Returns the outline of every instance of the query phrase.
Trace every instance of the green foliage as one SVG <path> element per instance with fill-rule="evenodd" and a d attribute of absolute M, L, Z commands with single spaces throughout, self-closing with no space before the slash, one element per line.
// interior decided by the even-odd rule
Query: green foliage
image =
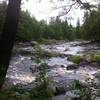
<path fill-rule="evenodd" d="M 29 93 L 28 92 L 21 94 L 16 91 L 17 92 L 13 91 L 7 91 L 5 92 L 0 92 L 0 100 L 31 100 L 29 96 Z"/>
<path fill-rule="evenodd" d="M 38 45 L 35 47 L 36 53 L 35 51 L 36 57 L 41 58 L 47 58 L 54 57 L 60 55 L 56 52 L 53 52 L 47 51 L 43 49 Z"/>
<path fill-rule="evenodd" d="M 36 77 L 36 86 L 31 92 L 30 98 L 33 99 L 34 97 L 34 100 L 51 100 L 52 98 L 52 93 L 49 87 L 49 81 L 47 77 L 46 76 L 46 68 L 44 67 L 47 67 L 46 63 L 42 63 L 42 65 L 41 63 L 39 67 L 38 65 L 37 71 L 38 69 L 38 73 Z"/>
<path fill-rule="evenodd" d="M 99 62 L 100 60 L 100 54 L 98 53 L 88 52 L 90 53 L 85 53 L 87 54 L 83 55 L 83 59 L 89 62 Z"/>
<path fill-rule="evenodd" d="M 82 27 L 83 27 L 84 39 L 88 39 L 98 41 L 100 41 L 100 24 L 99 26 L 100 22 L 100 5 L 97 10 L 94 10 L 90 12 L 92 13 L 87 12 L 85 13 L 84 18 L 84 23 Z"/>
<path fill-rule="evenodd" d="M 94 55 L 94 61 L 100 62 L 100 54 L 96 55 L 98 54 Z"/>
<path fill-rule="evenodd" d="M 77 39 L 81 39 L 82 36 L 81 31 L 80 21 L 78 17 L 76 28 L 75 31 L 75 35 Z"/>
<path fill-rule="evenodd" d="M 84 18 L 83 25 L 80 25 L 80 23 L 79 19 L 77 20 L 76 27 L 75 27 L 70 24 L 68 24 L 68 21 L 66 17 L 65 20 L 61 20 L 59 17 L 53 18 L 52 17 L 49 23 L 49 24 L 45 21 L 44 20 L 40 21 L 37 21 L 34 16 L 33 18 L 28 11 L 21 11 L 18 30 L 16 37 L 16 40 L 21 41 L 26 41 L 35 40 L 40 42 L 44 39 L 56 39 L 60 40 L 62 39 L 69 40 L 82 39 L 93 40 L 100 41 L 100 15 L 99 17 L 100 13 L 100 8 L 99 6 L 96 10 L 92 10 L 89 14 L 89 12 L 87 12 L 84 14 Z M 0 33 L 1 33 L 5 17 L 6 11 L 7 6 L 5 2 L 1 3 L 0 4 Z"/>
<path fill-rule="evenodd" d="M 73 84 L 73 88 L 76 89 L 81 89 L 82 87 L 82 86 L 79 80 L 75 80 Z"/>
<path fill-rule="evenodd" d="M 26 41 L 35 40 L 40 42 L 44 39 L 60 39 L 73 40 L 74 38 L 74 27 L 72 25 L 68 25 L 68 23 L 66 19 L 63 21 L 58 17 L 54 19 L 51 19 L 49 24 L 47 24 L 47 22 L 43 20 L 42 21 L 38 21 L 35 19 L 36 18 L 29 15 L 31 14 L 27 11 L 21 11 L 20 15 L 19 24 L 18 31 L 16 35 L 16 40 L 19 41 Z M 4 22 L 6 10 L 7 5 L 5 4 L 7 3 L 0 3 L 0 19 L 1 17 L 0 24 L 0 32 L 2 31 L 2 27 Z"/>
<path fill-rule="evenodd" d="M 78 55 L 74 55 L 72 56 L 68 59 L 77 64 L 81 64 L 80 63 L 82 60 L 81 56 Z"/>
<path fill-rule="evenodd" d="M 76 89 L 80 90 L 80 94 L 79 94 L 82 99 L 83 100 L 91 100 L 91 88 L 87 86 L 82 86 L 82 83 L 80 81 L 76 80 L 75 79 L 73 86 L 74 84 L 74 89 L 78 90 Z M 72 100 L 74 100 L 73 98 Z"/>

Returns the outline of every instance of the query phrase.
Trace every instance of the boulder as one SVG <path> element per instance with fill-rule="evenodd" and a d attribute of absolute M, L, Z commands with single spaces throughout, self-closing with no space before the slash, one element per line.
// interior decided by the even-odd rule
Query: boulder
<path fill-rule="evenodd" d="M 95 78 L 100 79 L 100 71 L 99 71 L 94 74 L 93 75 Z"/>
<path fill-rule="evenodd" d="M 64 65 L 61 65 L 61 68 L 66 68 L 66 65 L 62 64 Z"/>
<path fill-rule="evenodd" d="M 80 67 L 76 64 L 71 64 L 73 65 L 69 65 L 65 68 L 68 70 L 73 70 L 78 68 Z"/>
<path fill-rule="evenodd" d="M 100 100 L 100 97 L 96 97 L 95 100 Z"/>
<path fill-rule="evenodd" d="M 6 78 L 2 88 L 3 90 L 7 90 L 11 88 L 13 86 L 14 86 L 13 82 L 11 81 L 14 81 L 10 78 Z"/>
<path fill-rule="evenodd" d="M 66 93 L 66 91 L 70 91 L 68 90 L 72 89 L 73 84 L 75 80 L 71 79 L 67 79 L 65 80 L 61 80 L 57 82 L 54 81 L 52 84 L 53 84 L 51 88 L 55 89 L 54 90 L 53 93 L 57 95 L 58 94 Z"/>
<path fill-rule="evenodd" d="M 34 41 L 31 41 L 30 44 L 31 46 L 35 46 L 38 45 L 38 42 Z"/>
<path fill-rule="evenodd" d="M 34 54 L 35 50 L 33 48 L 29 47 L 30 48 L 19 48 L 19 54 L 24 55 L 30 55 Z"/>
<path fill-rule="evenodd" d="M 72 90 L 67 92 L 66 92 L 65 96 L 65 100 L 81 100 L 80 91 L 81 90 Z"/>

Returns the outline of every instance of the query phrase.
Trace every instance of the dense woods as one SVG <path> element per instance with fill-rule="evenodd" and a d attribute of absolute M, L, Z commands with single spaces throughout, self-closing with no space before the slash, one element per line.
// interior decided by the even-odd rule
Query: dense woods
<path fill-rule="evenodd" d="M 63 20 L 62 21 L 59 17 L 53 18 L 50 19 L 49 23 L 47 23 L 47 22 L 43 20 L 41 21 L 37 21 L 35 17 L 30 16 L 30 13 L 27 11 L 21 11 L 21 13 L 19 25 L 18 31 L 16 36 L 16 40 L 19 41 L 26 41 L 35 40 L 40 41 L 44 39 L 55 39 L 62 40 L 60 39 L 70 40 L 81 39 L 100 40 L 100 30 L 99 26 L 100 20 L 100 7 L 97 7 L 99 8 L 90 12 L 89 11 L 85 11 L 83 24 L 81 25 L 80 26 L 80 21 L 78 18 L 77 21 L 76 26 L 71 25 L 71 23 L 68 23 L 68 22 L 67 18 Z M 0 18 L 2 19 L 0 25 L 0 34 L 1 32 L 2 26 L 4 18 L 5 18 L 6 3 L 2 3 L 4 4 L 0 4 Z"/>
<path fill-rule="evenodd" d="M 99 25 L 100 19 L 100 15 L 99 17 L 100 10 L 99 6 L 97 10 L 94 10 L 90 12 L 86 11 L 84 17 L 84 22 L 81 26 L 80 24 L 80 20 L 78 18 L 76 25 L 76 27 L 71 25 L 72 24 L 68 23 L 67 17 L 65 20 L 61 20 L 59 17 L 53 18 L 52 17 L 50 21 L 49 22 L 48 24 L 47 22 L 43 20 L 41 21 L 37 21 L 35 17 L 30 16 L 30 13 L 27 11 L 21 11 L 21 15 L 20 18 L 18 31 L 16 35 L 16 40 L 19 41 L 26 41 L 35 40 L 40 41 L 44 39 L 61 39 L 59 40 L 63 39 L 67 40 L 84 39 L 92 39 L 99 40 L 99 34 L 100 30 L 98 29 L 100 29 L 98 23 Z M 0 31 L 2 28 L 3 22 L 5 17 L 6 3 L 2 3 L 4 4 L 0 4 L 0 17 L 2 20 L 0 24 Z M 96 16 L 98 15 L 98 17 L 94 17 Z M 1 30 L 0 32 L 1 34 Z"/>

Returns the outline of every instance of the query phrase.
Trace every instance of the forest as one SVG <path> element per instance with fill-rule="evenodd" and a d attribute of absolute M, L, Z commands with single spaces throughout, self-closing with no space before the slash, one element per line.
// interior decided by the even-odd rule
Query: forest
<path fill-rule="evenodd" d="M 95 3 L 91 4 L 91 2 L 87 0 L 68 0 L 72 4 L 68 5 L 62 5 L 55 9 L 62 8 L 62 12 L 58 16 L 54 17 L 50 17 L 49 21 L 43 19 L 39 21 L 39 20 L 27 10 L 21 10 L 21 0 L 11 0 L 5 1 L 0 1 L 0 100 L 58 100 L 100 100 L 100 0 L 92 0 L 98 4 L 96 6 Z M 71 9 L 75 5 L 81 9 L 84 9 L 84 13 L 83 20 L 78 17 L 77 22 L 73 26 L 73 21 L 71 22 L 68 20 L 67 15 Z M 57 2 L 63 2 L 67 1 L 67 0 L 57 0 Z M 52 0 L 48 2 L 54 3 L 55 0 Z M 66 17 L 60 18 L 66 14 Z M 41 0 L 37 2 L 40 3 L 43 1 Z M 28 0 L 27 3 L 30 1 Z"/>
<path fill-rule="evenodd" d="M 77 21 L 76 26 L 71 25 L 71 23 L 68 23 L 68 22 L 67 18 L 63 20 L 62 21 L 59 17 L 53 18 L 51 18 L 48 24 L 45 20 L 37 21 L 35 17 L 32 17 L 28 11 L 21 11 L 21 15 L 20 18 L 18 31 L 16 35 L 16 40 L 21 41 L 29 41 L 34 40 L 39 41 L 45 39 L 53 39 L 62 40 L 62 39 L 70 41 L 73 40 L 81 39 L 84 40 L 90 40 L 99 41 L 100 39 L 100 29 L 99 25 L 100 19 L 100 7 L 98 7 L 95 11 L 95 9 L 90 12 L 89 11 L 85 11 L 83 24 L 81 25 L 80 26 L 80 21 L 78 18 Z M 7 6 L 5 2 L 0 4 L 0 16 L 1 20 L 0 27 L 0 32 L 1 34 L 3 24 L 4 22 L 6 10 Z"/>

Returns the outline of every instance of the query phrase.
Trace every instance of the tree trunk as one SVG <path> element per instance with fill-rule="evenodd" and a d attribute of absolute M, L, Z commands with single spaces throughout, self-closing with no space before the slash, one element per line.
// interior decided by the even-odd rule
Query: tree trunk
<path fill-rule="evenodd" d="M 9 64 L 10 59 L 11 55 L 11 53 L 14 43 L 15 38 L 17 31 L 18 26 L 18 22 L 20 10 L 21 0 L 9 0 L 7 11 L 7 13 L 4 26 L 3 29 L 3 30 L 0 40 L 0 89 L 1 89 L 3 84 L 5 80 L 6 75 Z"/>

